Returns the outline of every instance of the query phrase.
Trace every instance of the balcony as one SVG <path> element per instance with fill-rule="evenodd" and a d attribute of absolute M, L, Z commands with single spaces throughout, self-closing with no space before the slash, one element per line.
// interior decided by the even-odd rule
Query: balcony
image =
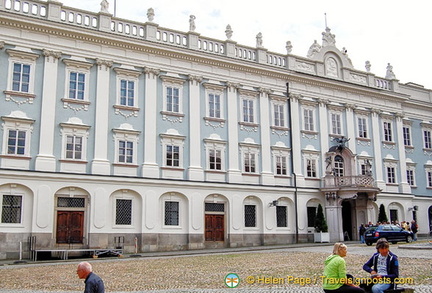
<path fill-rule="evenodd" d="M 376 188 L 376 184 L 374 178 L 371 176 L 364 175 L 354 176 L 338 176 L 328 175 L 324 178 L 323 182 L 324 184 L 324 188 L 362 188 L 360 187 L 369 188 Z"/>

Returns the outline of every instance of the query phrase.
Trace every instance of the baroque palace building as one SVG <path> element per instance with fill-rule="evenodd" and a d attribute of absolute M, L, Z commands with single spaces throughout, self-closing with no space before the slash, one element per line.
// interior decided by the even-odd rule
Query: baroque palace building
<path fill-rule="evenodd" d="M 103 2 L 98 13 L 71 8 L 53 0 L 0 0 L 0 224 L 0 258 L 18 257 L 20 242 L 26 244 L 32 239 L 33 249 L 88 248 L 115 247 L 120 239 L 126 252 L 268 245 L 313 241 L 314 221 L 318 204 L 323 206 L 330 232 L 330 241 L 358 238 L 358 225 L 377 221 L 379 206 L 383 204 L 390 221 L 418 221 L 420 234 L 428 235 L 432 226 L 432 91 L 414 83 L 400 84 L 389 63 L 386 78 L 375 76 L 367 63 L 365 70 L 355 69 L 345 51 L 335 47 L 335 37 L 327 27 L 323 33 L 321 44 L 314 42 L 305 58 L 291 54 L 290 42 L 285 54 L 270 52 L 262 45 L 261 34 L 257 35 L 256 47 L 243 46 L 234 41 L 231 27 L 227 27 L 225 40 L 211 39 L 197 33 L 192 15 L 188 33 L 161 27 L 154 21 L 154 11 L 149 8 L 146 22 L 136 22 L 113 17 Z"/>

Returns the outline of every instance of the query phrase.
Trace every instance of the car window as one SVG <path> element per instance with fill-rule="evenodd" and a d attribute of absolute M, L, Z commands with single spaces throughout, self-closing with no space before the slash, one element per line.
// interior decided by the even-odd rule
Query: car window
<path fill-rule="evenodd" d="M 384 231 L 392 231 L 392 229 L 390 225 L 384 225 L 382 229 Z"/>
<path fill-rule="evenodd" d="M 402 228 L 395 225 L 393 225 L 391 226 L 394 231 L 401 231 Z"/>

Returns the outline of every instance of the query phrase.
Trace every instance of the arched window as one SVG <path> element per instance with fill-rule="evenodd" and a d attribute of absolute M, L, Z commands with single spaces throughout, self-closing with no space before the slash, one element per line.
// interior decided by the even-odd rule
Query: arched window
<path fill-rule="evenodd" d="M 339 155 L 338 154 L 335 158 L 334 172 L 334 176 L 339 177 L 345 176 L 344 175 L 344 162 L 343 158 Z"/>

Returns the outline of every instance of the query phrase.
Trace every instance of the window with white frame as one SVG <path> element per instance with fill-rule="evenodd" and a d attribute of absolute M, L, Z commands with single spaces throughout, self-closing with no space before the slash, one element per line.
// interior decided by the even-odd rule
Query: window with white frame
<path fill-rule="evenodd" d="M 358 129 L 358 137 L 361 138 L 368 138 L 368 132 L 367 121 L 366 117 L 358 117 L 357 119 L 358 125 L 357 123 Z"/>
<path fill-rule="evenodd" d="M 206 139 L 205 142 L 205 146 L 207 157 L 207 169 L 213 171 L 225 171 L 225 156 L 226 142 L 217 140 L 215 139 Z"/>
<path fill-rule="evenodd" d="M 304 108 L 303 111 L 304 131 L 315 131 L 314 120 L 314 110 L 310 108 Z"/>
<path fill-rule="evenodd" d="M 1 223 L 17 224 L 21 223 L 22 219 L 22 196 L 20 195 L 13 195 L 3 194 L 2 199 L 1 197 L 2 202 L 1 219 Z"/>
<path fill-rule="evenodd" d="M 396 168 L 393 166 L 388 166 L 386 167 L 387 183 L 391 184 L 395 184 L 396 182 Z"/>
<path fill-rule="evenodd" d="M 411 186 L 415 186 L 415 169 L 407 167 L 407 183 Z"/>
<path fill-rule="evenodd" d="M 250 144 L 246 144 L 242 143 L 240 145 L 241 149 L 242 159 L 242 171 L 245 173 L 254 174 L 258 174 L 259 172 L 258 160 L 259 154 L 259 146 Z"/>
<path fill-rule="evenodd" d="M 383 127 L 384 141 L 387 142 L 393 142 L 393 137 L 392 122 L 390 121 L 384 121 L 383 123 Z"/>
<path fill-rule="evenodd" d="M 175 130 L 173 133 L 161 134 L 162 142 L 163 167 L 176 168 L 183 168 L 183 152 L 185 136 L 180 136 Z"/>
<path fill-rule="evenodd" d="M 61 128 L 62 140 L 62 160 L 70 160 L 85 161 L 86 159 L 87 141 L 89 133 L 90 126 L 84 125 L 80 118 L 71 118 L 68 122 L 60 124 Z"/>
<path fill-rule="evenodd" d="M 403 134 L 404 146 L 412 146 L 411 133 L 411 127 L 407 125 L 404 125 L 403 128 Z"/>
<path fill-rule="evenodd" d="M 23 156 L 30 157 L 30 149 L 31 135 L 32 133 L 34 120 L 28 118 L 23 112 L 19 111 L 14 111 L 8 116 L 3 116 L 1 117 L 4 122 L 3 125 L 3 150 L 1 154 L 11 156 Z"/>
<path fill-rule="evenodd" d="M 432 188 L 432 167 L 428 167 L 430 168 L 426 168 L 425 173 L 426 171 L 426 180 L 427 188 Z"/>
<path fill-rule="evenodd" d="M 137 150 L 139 138 L 140 131 L 134 130 L 130 124 L 125 123 L 119 127 L 121 128 L 113 129 L 115 142 L 115 164 L 133 165 L 137 165 L 137 155 L 138 151 Z"/>
<path fill-rule="evenodd" d="M 311 178 L 317 178 L 317 161 L 316 159 L 312 159 L 308 158 L 307 160 L 306 158 L 306 177 Z"/>
<path fill-rule="evenodd" d="M 370 159 L 366 158 L 362 159 L 360 159 L 358 160 L 360 168 L 360 174 L 366 176 L 371 176 L 372 174 L 372 164 L 370 163 Z"/>
<path fill-rule="evenodd" d="M 431 130 L 432 129 L 424 129 L 423 131 L 424 147 L 426 149 L 432 149 L 431 131 Z"/>
<path fill-rule="evenodd" d="M 281 145 L 282 146 L 275 145 L 277 146 L 272 146 L 272 153 L 274 164 L 274 174 L 280 176 L 286 176 L 289 174 L 288 167 L 289 165 L 290 151 L 289 149 Z"/>
<path fill-rule="evenodd" d="M 32 103 L 35 96 L 34 93 L 34 83 L 35 75 L 36 59 L 40 56 L 33 53 L 9 49 L 5 50 L 9 55 L 9 67 L 7 83 L 7 90 L 5 90 L 6 100 L 11 100 L 19 104 L 24 103 Z M 27 101 L 26 102 L 15 100 L 16 97 L 23 98 Z"/>
<path fill-rule="evenodd" d="M 164 100 L 163 111 L 165 112 L 177 114 L 183 114 L 183 96 L 182 98 L 183 85 L 185 81 L 179 78 L 172 77 L 168 76 L 160 76 L 163 81 L 163 86 Z"/>
<path fill-rule="evenodd" d="M 342 133 L 342 127 L 341 118 L 342 116 L 340 112 L 330 112 L 331 122 L 331 134 L 337 135 L 341 135 Z"/>
<path fill-rule="evenodd" d="M 123 107 L 138 108 L 138 78 L 140 74 L 139 72 L 134 70 L 122 68 L 114 68 L 114 70 L 117 74 L 117 95 L 116 104 Z"/>
<path fill-rule="evenodd" d="M 309 149 L 311 150 L 304 150 L 303 153 L 304 171 L 305 169 L 306 178 L 318 178 L 319 174 L 318 173 L 318 164 L 319 152 L 315 150 Z"/>
<path fill-rule="evenodd" d="M 248 123 L 255 123 L 255 99 L 250 97 L 243 97 L 242 100 L 242 121 Z"/>
<path fill-rule="evenodd" d="M 64 97 L 66 100 L 80 102 L 84 101 L 89 102 L 89 83 L 90 69 L 93 64 L 81 61 L 74 60 L 70 59 L 64 59 L 63 61 L 66 65 L 66 85 L 65 87 L 66 91 Z"/>

